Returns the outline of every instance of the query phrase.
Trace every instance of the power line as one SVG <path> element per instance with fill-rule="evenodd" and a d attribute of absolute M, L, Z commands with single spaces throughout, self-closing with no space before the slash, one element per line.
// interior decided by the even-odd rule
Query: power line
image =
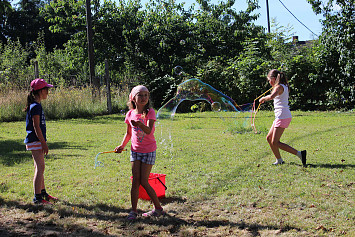
<path fill-rule="evenodd" d="M 311 30 L 297 18 L 284 4 L 281 0 L 279 0 L 279 1 L 288 12 L 300 23 L 306 28 L 313 34 L 318 37 L 318 35 L 316 34 Z"/>

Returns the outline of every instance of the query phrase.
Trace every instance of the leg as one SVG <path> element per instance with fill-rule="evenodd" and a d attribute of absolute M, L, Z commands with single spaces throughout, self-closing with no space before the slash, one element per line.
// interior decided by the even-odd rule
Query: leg
<path fill-rule="evenodd" d="M 274 124 L 273 124 L 269 131 L 269 132 L 266 138 L 273 153 L 276 159 L 280 159 L 281 157 L 279 150 L 279 148 L 273 144 L 273 142 L 275 135 L 275 129 Z M 281 137 L 282 133 L 280 136 Z"/>
<path fill-rule="evenodd" d="M 132 167 L 132 173 L 133 177 L 131 191 L 131 197 L 132 211 L 137 212 L 137 205 L 138 201 L 139 191 L 141 176 L 140 169 L 141 171 L 141 161 L 133 161 L 132 163 L 131 161 Z"/>
<path fill-rule="evenodd" d="M 148 179 L 153 165 L 142 163 L 141 166 L 141 180 L 140 182 L 143 187 L 146 191 L 149 196 L 153 202 L 154 205 L 156 209 L 162 209 L 158 198 L 155 191 L 151 186 L 149 183 Z"/>
<path fill-rule="evenodd" d="M 42 150 L 33 150 L 32 152 L 32 156 L 34 160 L 34 164 L 35 170 L 33 182 L 34 190 L 35 194 L 41 194 L 41 190 L 44 189 L 44 172 L 45 168 L 44 155 L 42 152 Z"/>
<path fill-rule="evenodd" d="M 286 128 L 277 127 L 273 129 L 275 130 L 274 131 L 273 136 L 272 138 L 271 143 L 275 148 L 276 146 L 279 153 L 278 147 L 279 148 L 289 153 L 296 155 L 298 151 L 292 147 L 284 143 L 280 142 L 280 139 L 285 129 Z"/>

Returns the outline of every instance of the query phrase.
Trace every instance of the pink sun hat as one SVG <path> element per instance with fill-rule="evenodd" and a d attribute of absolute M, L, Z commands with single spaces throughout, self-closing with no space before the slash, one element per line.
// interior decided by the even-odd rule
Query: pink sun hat
<path fill-rule="evenodd" d="M 132 101 L 133 101 L 133 100 L 136 94 L 137 95 L 139 92 L 144 91 L 149 92 L 149 91 L 146 87 L 142 85 L 139 85 L 135 87 L 131 90 L 131 92 L 129 96 L 129 100 Z"/>
<path fill-rule="evenodd" d="M 32 90 L 36 91 L 37 90 L 43 89 L 43 88 L 47 87 L 49 88 L 54 86 L 50 84 L 49 84 L 43 79 L 38 78 L 34 80 L 33 80 L 30 85 L 31 85 Z"/>

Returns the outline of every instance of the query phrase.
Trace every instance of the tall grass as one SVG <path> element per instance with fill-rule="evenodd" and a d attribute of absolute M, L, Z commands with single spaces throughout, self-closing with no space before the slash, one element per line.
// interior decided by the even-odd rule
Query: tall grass
<path fill-rule="evenodd" d="M 12 90 L 6 91 L 2 90 L 4 91 L 0 91 L 0 121 L 14 121 L 22 119 L 24 119 L 25 115 L 23 111 L 26 101 L 26 97 L 23 91 L 19 90 Z"/>
<path fill-rule="evenodd" d="M 58 87 L 60 88 L 51 89 L 48 98 L 42 102 L 46 117 L 50 119 L 82 118 L 93 117 L 91 116 L 107 114 L 107 104 L 106 89 L 104 88 L 100 91 L 100 95 L 95 98 L 92 96 L 92 92 L 90 88 L 66 88 Z M 24 120 L 26 115 L 23 111 L 26 104 L 28 91 L 12 89 L 14 90 L 4 90 L 0 91 L 0 121 L 4 122 Z M 126 108 L 126 104 L 129 92 L 114 87 L 111 91 L 112 108 L 114 113 Z"/>

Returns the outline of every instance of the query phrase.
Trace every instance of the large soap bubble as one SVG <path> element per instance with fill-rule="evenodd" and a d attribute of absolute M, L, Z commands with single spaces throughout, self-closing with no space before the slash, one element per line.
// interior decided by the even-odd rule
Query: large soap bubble
<path fill-rule="evenodd" d="M 184 101 L 194 101 L 196 102 L 205 101 L 210 104 L 212 112 L 202 113 L 198 114 L 199 118 L 205 118 L 207 123 L 219 121 L 221 123 L 216 126 L 224 129 L 223 132 L 229 132 L 233 134 L 238 133 L 243 133 L 251 131 L 250 122 L 250 113 L 241 113 L 243 112 L 251 110 L 253 104 L 238 105 L 234 100 L 211 86 L 197 79 L 193 78 L 179 84 L 175 97 L 171 99 L 157 111 L 156 134 L 157 144 L 159 148 L 160 155 L 171 160 L 171 167 L 175 167 L 175 163 L 178 158 L 174 144 L 176 141 L 174 137 L 174 129 L 172 125 L 174 122 L 178 122 L 178 120 L 172 121 L 165 118 L 174 118 L 178 106 Z"/>
<path fill-rule="evenodd" d="M 219 17 L 220 21 L 227 25 L 227 26 L 231 26 L 235 23 L 235 19 L 232 15 L 228 14 L 224 14 Z"/>
<path fill-rule="evenodd" d="M 180 84 L 177 89 L 177 93 L 175 97 L 170 100 L 163 106 L 158 110 L 157 114 L 157 118 L 164 118 L 169 117 L 173 118 L 176 112 L 177 107 L 185 100 L 196 101 L 206 101 L 210 104 L 213 111 L 237 112 L 244 111 L 241 107 L 237 105 L 235 101 L 226 95 L 219 91 L 214 88 L 208 84 L 204 83 L 198 79 L 192 78 Z"/>

